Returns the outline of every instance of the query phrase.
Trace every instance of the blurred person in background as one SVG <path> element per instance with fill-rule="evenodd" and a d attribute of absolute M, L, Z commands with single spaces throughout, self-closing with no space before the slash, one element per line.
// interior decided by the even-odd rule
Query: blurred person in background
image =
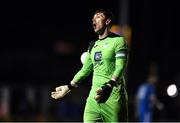
<path fill-rule="evenodd" d="M 76 73 L 69 85 L 62 85 L 55 88 L 55 91 L 51 92 L 51 97 L 55 99 L 59 99 L 63 97 L 73 89 L 79 86 L 82 80 L 86 78 L 89 74 L 93 72 L 92 84 L 90 92 L 85 105 L 83 121 L 88 122 L 118 122 L 122 121 L 124 122 L 128 121 L 128 103 L 127 94 L 125 86 L 125 82 L 124 71 L 126 67 L 127 63 L 127 45 L 123 36 L 118 35 L 111 32 L 110 30 L 113 23 L 113 15 L 111 11 L 107 10 L 100 9 L 95 12 L 92 20 L 92 24 L 95 32 L 98 36 L 97 40 L 91 42 L 88 49 L 85 61 L 81 69 Z"/>
<path fill-rule="evenodd" d="M 141 84 L 138 88 L 135 101 L 135 115 L 136 119 L 140 122 L 152 122 L 153 118 L 153 111 L 156 106 L 158 110 L 162 110 L 163 108 L 163 103 L 158 100 L 156 93 L 156 85 L 158 81 L 157 71 L 154 64 L 153 63 L 150 67 L 150 72 L 145 82 Z"/>

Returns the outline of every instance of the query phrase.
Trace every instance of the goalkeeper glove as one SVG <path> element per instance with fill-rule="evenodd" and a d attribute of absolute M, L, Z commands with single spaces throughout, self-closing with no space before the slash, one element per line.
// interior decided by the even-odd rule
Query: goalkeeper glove
<path fill-rule="evenodd" d="M 98 103 L 105 103 L 108 99 L 111 93 L 113 88 L 116 84 L 116 81 L 112 80 L 110 80 L 110 81 L 105 84 L 105 85 L 101 87 L 102 88 L 96 91 L 97 93 L 96 97 L 95 98 Z"/>
<path fill-rule="evenodd" d="M 55 99 L 58 99 L 63 97 L 68 93 L 70 92 L 70 88 L 69 90 L 68 85 L 65 85 L 57 87 L 56 88 L 55 90 L 57 91 L 51 92 L 51 97 Z"/>
<path fill-rule="evenodd" d="M 74 88 L 77 87 L 72 81 L 69 85 L 65 85 L 57 87 L 56 88 L 54 92 L 51 92 L 51 97 L 55 99 L 59 99 L 62 98 Z"/>

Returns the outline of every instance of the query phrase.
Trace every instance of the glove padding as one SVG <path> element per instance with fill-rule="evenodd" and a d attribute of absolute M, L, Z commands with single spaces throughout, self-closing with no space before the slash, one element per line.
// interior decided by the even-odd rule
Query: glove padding
<path fill-rule="evenodd" d="M 98 89 L 96 92 L 97 94 L 95 98 L 98 103 L 105 103 L 108 99 L 111 94 L 113 87 L 113 85 L 114 87 L 116 82 L 112 80 L 111 79 L 108 83 L 101 87 L 101 89 Z"/>
<path fill-rule="evenodd" d="M 54 92 L 51 92 L 51 97 L 55 99 L 59 99 L 63 97 L 68 93 L 70 92 L 70 87 L 69 89 L 68 85 L 65 85 L 57 87 L 56 88 Z"/>

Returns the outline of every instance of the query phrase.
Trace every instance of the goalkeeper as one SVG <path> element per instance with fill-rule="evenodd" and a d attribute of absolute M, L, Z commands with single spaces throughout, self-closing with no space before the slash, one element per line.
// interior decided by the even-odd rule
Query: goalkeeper
<path fill-rule="evenodd" d="M 84 122 L 124 122 L 128 121 L 128 102 L 127 95 L 125 87 L 125 83 L 124 72 L 127 62 L 127 46 L 125 41 L 123 37 L 115 34 L 110 31 L 111 27 L 113 23 L 113 14 L 109 11 L 101 9 L 96 11 L 93 17 L 92 22 L 93 27 L 96 34 L 98 34 L 98 40 L 90 43 L 85 61 L 80 71 L 76 74 L 72 80 L 69 85 L 63 85 L 55 88 L 55 92 L 51 92 L 51 97 L 55 99 L 59 99 L 63 97 L 73 89 L 77 87 L 83 79 L 85 79 L 93 71 L 92 86 L 89 95 L 86 101 L 86 104 L 84 112 L 84 116 L 83 118 Z"/>

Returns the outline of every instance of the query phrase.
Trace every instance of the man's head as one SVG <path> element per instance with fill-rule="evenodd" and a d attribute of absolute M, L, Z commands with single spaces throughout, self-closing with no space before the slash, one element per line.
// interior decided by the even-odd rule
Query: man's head
<path fill-rule="evenodd" d="M 114 19 L 114 17 L 111 11 L 102 9 L 98 9 L 100 10 L 96 10 L 93 17 L 92 22 L 94 30 L 97 34 L 99 34 L 103 33 L 103 31 L 107 28 L 109 28 L 110 29 L 113 23 Z"/>
<path fill-rule="evenodd" d="M 149 75 L 147 79 L 148 82 L 152 84 L 156 84 L 158 81 L 158 77 L 159 76 L 155 75 L 151 74 L 153 75 Z"/>

